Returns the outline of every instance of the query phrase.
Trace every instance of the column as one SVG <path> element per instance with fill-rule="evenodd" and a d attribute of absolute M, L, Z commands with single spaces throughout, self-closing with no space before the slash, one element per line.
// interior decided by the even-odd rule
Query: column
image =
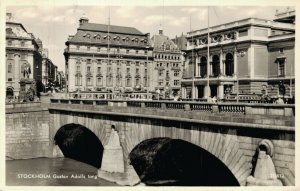
<path fill-rule="evenodd" d="M 206 85 L 204 89 L 205 93 L 204 91 L 204 98 L 206 98 L 210 97 L 211 93 L 210 88 L 211 87 Z"/>
<path fill-rule="evenodd" d="M 198 86 L 195 86 L 195 99 L 199 98 L 198 97 Z"/>
<path fill-rule="evenodd" d="M 221 99 L 225 98 L 224 97 L 224 85 L 222 84 L 221 83 L 218 87 L 218 97 Z"/>
<path fill-rule="evenodd" d="M 236 77 L 238 72 L 237 69 L 237 50 L 235 46 L 234 53 L 234 74 Z"/>
<path fill-rule="evenodd" d="M 186 88 L 185 87 L 181 87 L 181 96 L 182 98 L 186 98 Z"/>
<path fill-rule="evenodd" d="M 224 75 L 224 71 L 223 60 L 223 52 L 221 48 L 220 52 L 219 61 L 220 61 L 219 66 L 220 64 L 219 68 L 220 66 L 220 74 L 223 75 Z"/>

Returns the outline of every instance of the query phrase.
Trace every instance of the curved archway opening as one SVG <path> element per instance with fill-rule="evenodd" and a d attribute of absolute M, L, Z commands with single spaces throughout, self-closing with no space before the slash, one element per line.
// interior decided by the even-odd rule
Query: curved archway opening
<path fill-rule="evenodd" d="M 90 130 L 82 125 L 78 124 L 71 123 L 63 126 L 57 131 L 54 137 L 55 144 L 60 148 L 64 155 L 66 157 L 89 164 L 97 168 L 101 168 L 102 157 L 104 148 L 101 142 L 95 134 Z"/>
<path fill-rule="evenodd" d="M 195 186 L 239 186 L 239 183 L 230 170 L 226 167 L 224 163 L 207 151 L 196 145 L 179 139 L 161 138 L 152 138 L 154 139 L 149 139 L 142 142 L 133 149 L 129 155 L 130 161 L 143 183 L 150 185 Z"/>

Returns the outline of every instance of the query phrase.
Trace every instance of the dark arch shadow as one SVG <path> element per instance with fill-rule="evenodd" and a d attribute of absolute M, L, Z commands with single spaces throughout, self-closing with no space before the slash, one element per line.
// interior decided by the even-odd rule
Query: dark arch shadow
<path fill-rule="evenodd" d="M 179 139 L 161 138 L 152 138 L 154 139 L 149 139 L 142 142 L 133 149 L 129 155 L 130 161 L 140 178 L 142 182 L 148 185 L 153 185 L 192 186 L 239 186 L 239 183 L 230 170 L 226 167 L 224 163 L 207 151 L 194 144 Z"/>
<path fill-rule="evenodd" d="M 78 124 L 71 123 L 63 126 L 57 131 L 54 137 L 55 144 L 59 146 L 65 157 L 71 158 L 91 165 L 97 168 L 101 168 L 102 157 L 104 148 L 101 142 L 95 134 L 90 130 L 82 125 Z"/>

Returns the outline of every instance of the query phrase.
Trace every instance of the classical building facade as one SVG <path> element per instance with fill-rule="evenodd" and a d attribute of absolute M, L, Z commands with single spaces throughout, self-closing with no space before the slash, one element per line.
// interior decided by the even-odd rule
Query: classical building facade
<path fill-rule="evenodd" d="M 185 58 L 185 71 L 182 82 L 182 96 L 185 98 L 206 98 L 213 96 L 223 99 L 224 95 L 233 94 L 267 94 L 271 96 L 294 96 L 295 88 L 295 73 L 294 69 L 295 63 L 295 24 L 291 23 L 286 23 L 254 18 L 250 18 L 210 27 L 208 32 L 208 28 L 188 32 L 187 37 L 188 43 Z M 209 55 L 208 52 L 208 43 L 209 45 Z"/>
<path fill-rule="evenodd" d="M 49 58 L 47 49 L 43 48 L 43 44 L 40 39 L 35 37 L 32 33 L 28 33 L 22 24 L 15 21 L 13 16 L 11 13 L 7 13 L 6 16 L 6 96 L 8 99 L 17 98 L 19 97 L 19 100 L 24 100 L 30 94 L 29 90 L 34 94 L 30 96 L 39 95 L 39 92 L 45 91 L 47 85 L 51 80 L 54 81 L 56 80 L 56 76 L 57 68 Z"/>
<path fill-rule="evenodd" d="M 101 24 L 89 23 L 87 17 L 82 17 L 79 21 L 79 26 L 75 35 L 69 37 L 66 43 L 66 48 L 64 53 L 66 61 L 65 70 L 66 71 L 67 87 L 68 92 L 81 91 L 100 91 L 119 92 L 148 91 L 154 91 L 154 82 L 151 76 L 153 56 L 152 55 L 152 49 L 149 45 L 149 33 L 144 34 L 135 28 Z"/>
<path fill-rule="evenodd" d="M 154 71 L 152 71 L 153 75 L 150 76 L 155 80 L 155 88 L 158 92 L 162 93 L 162 96 L 166 98 L 172 98 L 177 96 L 180 94 L 181 80 L 183 71 L 183 67 L 182 52 L 172 40 L 167 36 L 163 34 L 163 30 L 161 28 L 158 35 L 154 35 L 151 39 L 153 49 L 154 65 L 155 66 Z"/>
<path fill-rule="evenodd" d="M 41 73 L 42 56 L 39 51 L 39 47 L 33 34 L 27 32 L 22 24 L 14 21 L 11 13 L 7 13 L 6 18 L 6 82 L 6 97 L 9 99 L 16 98 L 20 96 L 20 92 L 26 93 L 29 89 L 34 90 L 34 95 L 36 92 L 36 87 L 35 85 L 36 81 L 41 81 L 42 78 Z"/>

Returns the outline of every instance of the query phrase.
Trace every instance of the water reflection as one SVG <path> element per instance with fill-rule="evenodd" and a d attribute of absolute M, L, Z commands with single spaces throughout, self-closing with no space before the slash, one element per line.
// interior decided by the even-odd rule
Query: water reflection
<path fill-rule="evenodd" d="M 97 178 L 97 168 L 84 163 L 80 162 L 67 158 L 56 158 L 52 159 L 46 158 L 36 158 L 38 159 L 15 160 L 10 161 L 6 161 L 6 185 L 11 186 L 117 186 L 117 184 L 106 181 L 102 179 Z"/>

